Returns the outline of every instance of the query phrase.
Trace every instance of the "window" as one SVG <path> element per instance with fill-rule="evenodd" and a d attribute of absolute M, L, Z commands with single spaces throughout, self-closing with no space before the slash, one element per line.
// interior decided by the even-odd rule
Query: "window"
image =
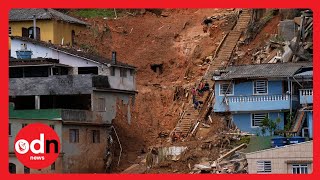
<path fill-rule="evenodd" d="M 133 76 L 134 74 L 134 70 L 132 69 L 130 69 L 130 76 Z"/>
<path fill-rule="evenodd" d="M 98 67 L 78 67 L 78 74 L 94 74 L 98 75 Z"/>
<path fill-rule="evenodd" d="M 306 164 L 292 164 L 292 173 L 295 174 L 308 174 L 308 165 Z"/>
<path fill-rule="evenodd" d="M 9 163 L 9 172 L 12 174 L 16 174 L 16 165 L 13 163 Z"/>
<path fill-rule="evenodd" d="M 9 123 L 9 136 L 11 136 L 11 123 Z"/>
<path fill-rule="evenodd" d="M 24 167 L 24 174 L 30 174 L 30 168 L 29 168 L 25 166 Z"/>
<path fill-rule="evenodd" d="M 10 26 L 9 29 L 9 35 L 12 35 L 12 30 Z"/>
<path fill-rule="evenodd" d="M 69 142 L 72 143 L 79 143 L 79 129 L 69 129 Z"/>
<path fill-rule="evenodd" d="M 27 30 L 27 32 L 23 32 L 23 36 L 27 35 L 27 37 L 34 39 L 34 31 L 33 33 L 34 29 L 33 27 L 29 27 Z M 36 27 L 36 39 L 39 40 L 40 40 L 40 28 L 38 27 Z M 24 27 L 22 31 L 26 31 Z"/>
<path fill-rule="evenodd" d="M 110 70 L 110 74 L 111 76 L 115 76 L 115 67 L 111 67 Z"/>
<path fill-rule="evenodd" d="M 223 83 L 225 84 L 220 84 L 219 87 L 220 87 L 219 94 L 220 96 L 229 95 L 233 95 L 234 87 L 233 88 L 233 83 Z"/>
<path fill-rule="evenodd" d="M 98 98 L 97 107 L 97 111 L 106 111 L 105 100 L 105 98 Z"/>
<path fill-rule="evenodd" d="M 254 81 L 254 94 L 258 95 L 259 94 L 266 94 L 268 93 L 267 88 L 268 90 L 268 82 L 265 80 L 256 80 L 258 81 Z"/>
<path fill-rule="evenodd" d="M 22 125 L 22 129 L 23 128 L 29 124 L 23 123 Z"/>
<path fill-rule="evenodd" d="M 100 143 L 100 131 L 98 130 L 92 130 L 92 143 Z"/>
<path fill-rule="evenodd" d="M 51 170 L 55 170 L 55 163 L 54 161 L 52 165 L 51 163 Z"/>
<path fill-rule="evenodd" d="M 71 44 L 74 45 L 75 43 L 75 31 L 73 29 L 71 32 Z"/>
<path fill-rule="evenodd" d="M 252 119 L 252 127 L 258 127 L 262 125 L 262 120 L 267 117 L 268 117 L 268 113 L 254 113 L 256 114 L 252 114 L 251 121 Z"/>
<path fill-rule="evenodd" d="M 55 127 L 54 125 L 53 125 L 49 125 L 54 131 Z"/>
<path fill-rule="evenodd" d="M 120 77 L 127 77 L 127 69 L 125 68 L 120 68 Z"/>
<path fill-rule="evenodd" d="M 271 171 L 271 161 L 257 161 L 257 173 L 270 173 Z"/>

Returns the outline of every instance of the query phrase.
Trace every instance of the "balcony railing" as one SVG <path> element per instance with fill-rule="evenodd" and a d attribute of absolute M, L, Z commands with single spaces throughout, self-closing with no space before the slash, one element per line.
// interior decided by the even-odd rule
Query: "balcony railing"
<path fill-rule="evenodd" d="M 282 94 L 280 95 L 263 95 L 241 96 L 227 96 L 226 98 L 222 96 L 217 96 L 214 105 L 214 111 L 217 112 L 224 112 L 228 111 L 243 112 L 257 111 L 278 110 L 283 110 L 290 109 L 291 104 L 290 103 L 290 95 L 286 94 Z M 295 101 L 294 99 L 298 100 L 297 96 L 293 95 L 291 100 Z"/>
<path fill-rule="evenodd" d="M 300 89 L 300 104 L 309 104 L 313 103 L 313 89 Z"/>
<path fill-rule="evenodd" d="M 312 96 L 313 94 L 313 89 L 300 89 L 300 96 Z"/>
<path fill-rule="evenodd" d="M 66 121 L 70 121 L 87 122 L 91 122 L 93 119 L 93 113 L 92 111 L 84 110 L 80 110 L 66 109 L 62 109 L 61 112 L 61 116 L 62 120 Z"/>
<path fill-rule="evenodd" d="M 270 101 L 285 101 L 289 100 L 289 95 L 262 95 L 257 96 L 237 96 L 227 97 L 226 100 L 228 102 L 234 103 L 237 102 L 253 102 Z"/>

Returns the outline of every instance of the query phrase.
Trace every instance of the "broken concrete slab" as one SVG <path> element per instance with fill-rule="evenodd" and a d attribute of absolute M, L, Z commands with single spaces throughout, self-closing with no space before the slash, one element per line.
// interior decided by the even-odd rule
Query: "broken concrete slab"
<path fill-rule="evenodd" d="M 297 37 L 297 32 L 298 28 L 294 21 L 295 20 L 283 20 L 285 21 L 280 21 L 279 25 L 278 26 L 278 35 L 282 37 L 285 41 L 289 41 L 293 39 L 296 35 Z"/>

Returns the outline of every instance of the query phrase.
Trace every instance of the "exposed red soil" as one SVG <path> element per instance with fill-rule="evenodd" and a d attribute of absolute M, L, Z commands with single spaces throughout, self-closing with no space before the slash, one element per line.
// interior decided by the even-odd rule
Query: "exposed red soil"
<path fill-rule="evenodd" d="M 274 17 L 266 24 L 266 26 L 262 28 L 261 32 L 259 32 L 255 38 L 247 45 L 240 46 L 239 49 L 239 50 L 244 52 L 246 53 L 244 57 L 243 58 L 236 61 L 236 64 L 239 65 L 248 64 L 252 64 L 252 59 L 251 61 L 252 53 L 256 51 L 254 50 L 263 47 L 270 38 L 272 35 L 277 34 L 278 30 L 278 25 L 281 19 L 280 15 L 278 15 Z"/>
<path fill-rule="evenodd" d="M 138 156 L 142 155 L 143 151 L 147 151 L 147 147 L 151 145 L 164 143 L 158 136 L 160 131 L 170 132 L 177 123 L 179 110 L 181 103 L 173 101 L 175 87 L 191 83 L 203 75 L 206 71 L 207 65 L 198 66 L 206 56 L 212 55 L 222 38 L 223 34 L 222 30 L 219 28 L 214 29 L 214 33 L 209 34 L 203 32 L 202 20 L 206 17 L 228 12 L 226 9 L 167 9 L 163 11 L 167 17 L 159 16 L 149 12 L 143 15 L 129 16 L 106 20 L 102 18 L 86 19 L 92 25 L 91 28 L 77 36 L 77 41 L 78 45 L 85 45 L 91 49 L 106 57 L 111 57 L 111 51 L 117 51 L 118 59 L 122 62 L 137 66 L 136 81 L 138 93 L 135 99 L 135 104 L 131 108 L 131 124 L 127 123 L 125 108 L 118 109 L 116 118 L 113 123 L 118 133 L 123 149 L 121 157 L 120 166 L 113 169 L 113 172 L 120 172 L 136 162 Z M 245 57 L 239 62 L 242 64 L 247 64 L 251 63 L 251 59 L 252 49 L 263 45 L 270 35 L 276 33 L 278 21 L 280 17 L 277 16 L 271 20 L 258 36 L 248 45 L 243 46 L 238 49 L 246 52 Z M 163 64 L 163 74 L 158 74 L 152 71 L 150 67 L 153 64 Z M 193 76 L 188 81 L 184 78 L 187 71 L 190 71 Z M 180 165 L 174 164 L 172 170 L 176 169 Z"/>

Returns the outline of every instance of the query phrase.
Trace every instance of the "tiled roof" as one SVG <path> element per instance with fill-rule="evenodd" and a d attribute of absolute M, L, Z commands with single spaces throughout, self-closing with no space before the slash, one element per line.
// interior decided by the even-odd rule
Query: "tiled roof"
<path fill-rule="evenodd" d="M 116 64 L 112 64 L 111 59 L 106 58 L 92 53 L 90 52 L 79 51 L 73 48 L 69 48 L 56 45 L 42 41 L 37 40 L 25 37 L 15 36 L 11 36 L 11 39 L 15 39 L 23 41 L 32 43 L 38 45 L 46 47 L 59 51 L 65 52 L 71 54 L 97 62 L 104 64 L 110 64 L 113 66 L 125 67 L 126 68 L 135 69 L 136 67 L 130 65 L 125 63 L 119 62 L 119 60 L 117 60 Z"/>
<path fill-rule="evenodd" d="M 224 74 L 221 75 L 220 80 L 234 79 L 249 78 L 262 78 L 283 77 L 291 77 L 296 73 L 303 67 L 312 67 L 312 63 L 310 62 L 306 62 L 308 63 L 275 63 L 261 64 L 249 65 L 235 66 L 231 66 L 226 69 L 228 72 Z"/>
<path fill-rule="evenodd" d="M 28 21 L 33 20 L 33 15 L 36 15 L 36 19 L 41 20 L 50 20 L 52 19 L 64 21 L 70 23 L 85 25 L 89 25 L 89 24 L 76 18 L 70 16 L 62 13 L 56 10 L 52 9 L 11 9 L 9 16 L 9 21 Z"/>

